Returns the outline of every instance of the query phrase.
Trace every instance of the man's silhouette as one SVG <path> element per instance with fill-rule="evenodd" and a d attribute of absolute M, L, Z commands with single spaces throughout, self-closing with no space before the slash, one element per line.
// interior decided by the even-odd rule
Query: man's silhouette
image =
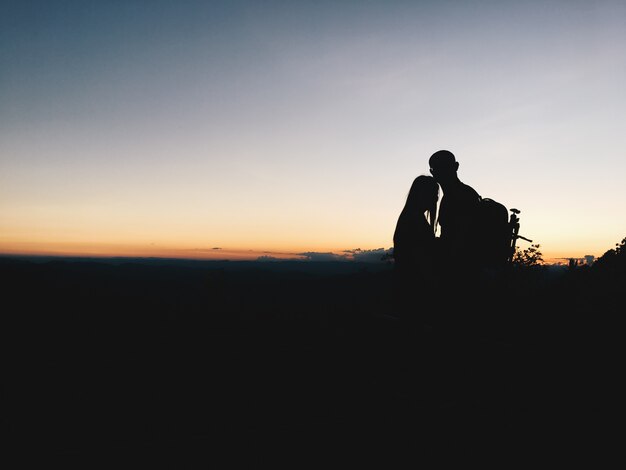
<path fill-rule="evenodd" d="M 431 155 L 429 161 L 430 171 L 441 187 L 443 193 L 439 209 L 438 221 L 440 228 L 440 237 L 442 259 L 445 267 L 452 267 L 463 268 L 463 260 L 472 248 L 470 244 L 472 215 L 476 210 L 481 199 L 480 195 L 470 186 L 460 180 L 457 173 L 459 166 L 453 153 L 447 150 L 440 150 Z"/>

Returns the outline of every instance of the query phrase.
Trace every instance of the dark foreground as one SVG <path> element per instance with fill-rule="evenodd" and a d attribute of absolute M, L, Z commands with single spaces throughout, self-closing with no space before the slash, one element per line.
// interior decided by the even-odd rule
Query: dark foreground
<path fill-rule="evenodd" d="M 414 466 L 433 461 L 496 462 L 506 466 L 545 455 L 556 463 L 571 458 L 603 458 L 618 441 L 619 434 L 611 431 L 616 415 L 616 386 L 623 371 L 617 356 L 623 311 L 623 283 L 589 278 L 580 273 L 545 274 L 525 273 L 478 291 L 450 293 L 433 303 L 416 303 L 414 320 L 399 318 L 391 268 L 347 263 L 176 263 L 61 261 L 34 262 L 16 259 L 0 259 L 3 288 L 3 331 L 5 338 L 4 424 L 8 447 L 23 461 L 40 456 L 70 464 L 107 463 L 118 468 L 163 465 L 170 468 L 255 467 L 283 464 L 293 468 L 351 466 L 375 462 L 382 468 L 397 468 L 398 461 Z"/>

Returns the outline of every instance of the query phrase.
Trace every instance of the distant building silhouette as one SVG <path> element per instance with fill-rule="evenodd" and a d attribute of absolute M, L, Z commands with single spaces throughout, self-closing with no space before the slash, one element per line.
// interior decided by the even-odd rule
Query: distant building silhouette
<path fill-rule="evenodd" d="M 567 264 L 571 266 L 571 265 L 578 266 L 584 265 L 591 266 L 595 261 L 595 255 L 586 255 L 581 258 L 574 257 L 570 257 L 554 258 L 554 259 L 567 261 Z M 566 264 L 560 262 L 557 264 Z"/>

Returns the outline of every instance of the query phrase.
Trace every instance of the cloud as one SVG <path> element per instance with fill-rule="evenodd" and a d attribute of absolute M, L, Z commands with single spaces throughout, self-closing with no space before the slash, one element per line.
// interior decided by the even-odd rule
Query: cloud
<path fill-rule="evenodd" d="M 363 250 L 359 248 L 347 250 L 342 250 L 340 254 L 331 252 L 308 252 L 298 253 L 298 255 L 304 257 L 304 260 L 309 261 L 348 261 L 373 263 L 384 262 L 388 260 L 392 252 L 392 248 L 386 249 L 381 247 L 376 249 L 367 250 Z"/>
<path fill-rule="evenodd" d="M 392 248 L 385 249 L 381 247 L 376 249 L 367 250 L 363 250 L 359 248 L 351 250 L 344 250 L 344 253 L 351 255 L 351 260 L 359 262 L 384 262 L 390 256 L 392 252 Z"/>
<path fill-rule="evenodd" d="M 208 253 L 212 252 L 216 250 L 222 250 L 222 248 L 220 247 L 215 247 L 211 248 L 193 248 L 182 250 L 181 251 L 193 252 L 202 253 Z"/>
<path fill-rule="evenodd" d="M 346 255 L 342 255 L 330 252 L 306 252 L 302 253 L 298 253 L 299 256 L 303 256 L 307 261 L 345 261 L 348 259 Z"/>
<path fill-rule="evenodd" d="M 275 261 L 283 261 L 286 259 L 282 258 L 278 258 L 273 256 L 266 255 L 262 255 L 264 256 L 258 256 L 256 260 L 260 262 Z"/>

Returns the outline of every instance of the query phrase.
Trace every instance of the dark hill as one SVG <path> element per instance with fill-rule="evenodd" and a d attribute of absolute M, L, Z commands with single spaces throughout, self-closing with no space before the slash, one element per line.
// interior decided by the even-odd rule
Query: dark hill
<path fill-rule="evenodd" d="M 434 457 L 451 445 L 457 450 L 509 455 L 524 441 L 528 450 L 557 445 L 556 441 L 592 437 L 591 429 L 604 429 L 613 414 L 612 381 L 616 374 L 613 340 L 623 306 L 623 278 L 602 278 L 584 270 L 556 272 L 531 269 L 434 298 L 415 290 L 417 321 L 399 317 L 391 265 L 342 262 L 205 262 L 129 259 L 31 259 L 0 257 L 8 372 L 4 390 L 9 408 L 2 418 L 15 450 L 68 457 L 96 454 L 163 462 L 170 458 L 176 468 L 186 459 L 208 465 L 225 459 L 250 465 L 287 460 L 294 455 L 309 462 L 337 451 L 347 464 L 378 458 L 387 463 L 399 456 Z"/>

